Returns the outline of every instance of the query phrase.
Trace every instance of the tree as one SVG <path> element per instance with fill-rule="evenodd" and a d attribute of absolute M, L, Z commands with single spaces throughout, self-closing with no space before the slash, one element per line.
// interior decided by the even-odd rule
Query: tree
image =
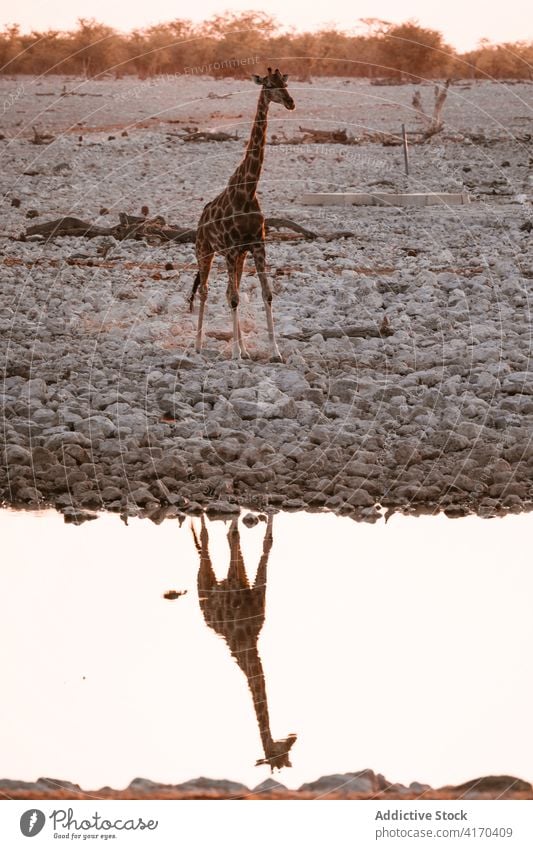
<path fill-rule="evenodd" d="M 114 67 L 120 60 L 117 49 L 120 45 L 120 38 L 113 29 L 92 19 L 78 18 L 78 29 L 72 35 L 72 50 L 77 56 L 85 76 L 96 76 Z"/>
<path fill-rule="evenodd" d="M 381 54 L 383 64 L 400 76 L 404 74 L 419 77 L 431 77 L 435 71 L 446 74 L 450 60 L 453 51 L 444 43 L 442 35 L 438 31 L 424 28 L 419 25 L 417 21 L 412 20 L 402 24 L 389 26 L 381 37 Z"/>
<path fill-rule="evenodd" d="M 4 27 L 0 35 L 0 69 L 5 73 L 12 73 L 16 71 L 15 60 L 19 55 L 22 47 L 21 40 L 20 28 L 18 24 L 12 24 Z"/>

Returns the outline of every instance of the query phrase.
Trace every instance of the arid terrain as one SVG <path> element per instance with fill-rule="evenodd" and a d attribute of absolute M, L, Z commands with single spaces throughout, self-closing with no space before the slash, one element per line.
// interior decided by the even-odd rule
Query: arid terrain
<path fill-rule="evenodd" d="M 368 769 L 355 773 L 325 776 L 296 790 L 289 790 L 274 779 L 268 779 L 252 789 L 233 781 L 200 778 L 177 785 L 165 785 L 138 778 L 122 791 L 106 787 L 93 791 L 83 790 L 77 784 L 46 778 L 40 779 L 35 783 L 0 780 L 0 797 L 12 799 L 300 799 L 381 799 L 418 800 L 445 799 L 533 799 L 533 789 L 529 783 L 510 776 L 493 776 L 476 779 L 461 785 L 434 789 L 427 785 L 414 782 L 408 787 L 388 782 L 384 777 Z"/>
<path fill-rule="evenodd" d="M 170 79 L 98 81 L 52 77 L 1 79 L 1 308 L 3 457 L 0 472 L 0 499 L 17 505 L 53 504 L 67 513 L 104 508 L 133 514 L 170 515 L 207 508 L 223 515 L 242 506 L 327 509 L 372 521 L 381 510 L 444 510 L 454 516 L 474 510 L 486 516 L 529 508 L 531 500 L 533 393 L 530 370 L 531 340 L 533 149 L 531 83 L 454 83 L 444 108 L 444 131 L 410 148 L 410 177 L 404 175 L 402 149 L 389 141 L 404 124 L 411 133 L 424 127 L 411 105 L 415 88 L 431 113 L 434 87 L 425 85 L 371 86 L 367 81 L 324 79 L 289 84 L 298 108 L 292 114 L 273 104 L 260 195 L 265 215 L 287 217 L 323 236 L 311 240 L 272 232 L 268 245 L 276 325 L 284 364 L 268 363 L 266 324 L 258 280 L 252 265 L 246 265 L 241 288 L 241 317 L 252 361 L 232 362 L 224 264 L 219 257 L 211 273 L 206 350 L 199 356 L 193 350 L 196 316 L 187 310 L 195 268 L 194 245 L 109 238 L 18 238 L 33 225 L 69 214 L 106 227 L 116 223 L 121 212 L 140 216 L 142 207 L 180 227 L 194 227 L 204 204 L 222 189 L 241 157 L 255 108 L 257 89 L 252 83 L 181 75 Z M 307 191 L 468 192 L 468 205 L 409 208 L 306 206 L 301 197 Z M 308 142 L 299 128 L 346 129 L 353 145 Z M 238 139 L 219 142 L 184 141 L 186 127 L 237 133 Z M 34 128 L 55 137 L 47 144 L 34 144 Z M 342 229 L 354 235 L 330 240 L 327 236 Z M 386 317 L 392 335 L 378 335 Z"/>

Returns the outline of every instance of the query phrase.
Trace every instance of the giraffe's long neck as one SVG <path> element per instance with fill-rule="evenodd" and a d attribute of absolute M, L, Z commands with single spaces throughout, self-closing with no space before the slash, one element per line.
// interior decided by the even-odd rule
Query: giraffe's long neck
<path fill-rule="evenodd" d="M 264 157 L 269 102 L 263 89 L 262 89 L 259 96 L 254 122 L 244 157 L 242 161 L 228 182 L 228 188 L 233 188 L 250 196 L 255 195 L 262 168 Z"/>
<path fill-rule="evenodd" d="M 257 644 L 241 646 L 237 651 L 233 650 L 232 653 L 241 669 L 246 676 L 253 700 L 255 712 L 265 755 L 265 758 L 269 758 L 273 745 L 273 740 L 270 729 L 270 723 L 264 674 L 261 659 L 258 652 Z"/>

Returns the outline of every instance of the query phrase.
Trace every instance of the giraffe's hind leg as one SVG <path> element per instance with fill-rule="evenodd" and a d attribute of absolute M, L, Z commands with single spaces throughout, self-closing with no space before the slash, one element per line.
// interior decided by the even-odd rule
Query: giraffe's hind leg
<path fill-rule="evenodd" d="M 205 307 L 208 291 L 208 278 L 212 263 L 214 254 L 208 248 L 202 249 L 202 245 L 197 245 L 196 252 L 200 278 L 199 287 L 200 302 L 195 347 L 196 352 L 200 353 L 203 345 L 203 326 Z"/>
<path fill-rule="evenodd" d="M 237 359 L 248 356 L 246 349 L 243 345 L 242 333 L 240 328 L 239 315 L 239 294 L 240 274 L 242 274 L 242 266 L 239 274 L 240 253 L 231 251 L 226 256 L 226 261 L 229 281 L 227 291 L 227 298 L 232 313 L 233 327 L 232 358 Z"/>
<path fill-rule="evenodd" d="M 238 258 L 236 269 L 236 282 L 238 293 L 240 290 L 240 284 L 243 271 L 246 253 L 241 253 Z M 246 359 L 250 359 L 250 356 L 246 347 L 240 324 L 240 317 L 238 317 L 238 338 L 241 357 Z"/>
<path fill-rule="evenodd" d="M 270 358 L 271 362 L 283 362 L 282 358 L 276 342 L 272 310 L 272 293 L 266 273 L 265 244 L 261 242 L 254 245 L 251 250 L 261 286 L 266 315 L 271 354 Z"/>

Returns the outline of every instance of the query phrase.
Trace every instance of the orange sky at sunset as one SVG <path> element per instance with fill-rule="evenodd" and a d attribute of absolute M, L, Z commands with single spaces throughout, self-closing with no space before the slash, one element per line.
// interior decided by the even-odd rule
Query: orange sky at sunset
<path fill-rule="evenodd" d="M 78 17 L 94 18 L 123 31 L 181 17 L 200 21 L 229 8 L 235 11 L 253 9 L 267 12 L 277 18 L 284 27 L 294 27 L 298 29 L 315 29 L 326 23 L 336 25 L 344 30 L 358 31 L 360 18 L 374 17 L 397 23 L 414 17 L 422 25 L 440 30 L 447 41 L 459 50 L 474 48 L 481 37 L 494 42 L 533 40 L 533 17 L 529 0 L 509 0 L 504 4 L 491 4 L 481 0 L 471 0 L 467 3 L 451 0 L 446 3 L 429 3 L 425 0 L 355 0 L 330 0 L 326 5 L 310 3 L 304 0 L 230 0 L 226 3 L 215 0 L 198 0 L 193 4 L 178 4 L 173 0 L 153 0 L 148 4 L 117 0 L 110 4 L 107 0 L 51 0 L 45 3 L 40 0 L 20 0 L 3 4 L 0 13 L 0 24 L 19 23 L 24 31 L 52 28 L 69 29 L 74 27 Z"/>

